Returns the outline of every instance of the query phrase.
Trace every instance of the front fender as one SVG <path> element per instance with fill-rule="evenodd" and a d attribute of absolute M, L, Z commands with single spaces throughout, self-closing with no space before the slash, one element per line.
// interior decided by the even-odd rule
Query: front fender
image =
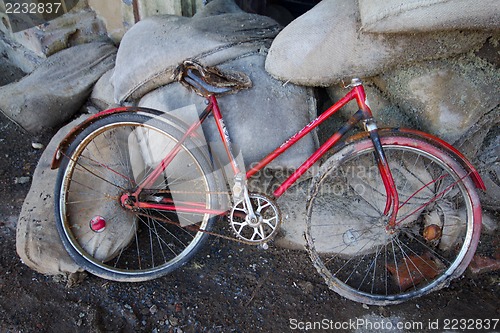
<path fill-rule="evenodd" d="M 78 135 L 91 125 L 97 121 L 116 114 L 128 112 L 135 112 L 157 117 L 162 120 L 167 122 L 171 125 L 177 126 L 180 130 L 184 130 L 188 127 L 181 120 L 167 113 L 158 110 L 140 107 L 119 107 L 100 112 L 90 117 L 72 129 L 59 144 L 54 154 L 51 165 L 51 169 L 58 169 L 64 155 L 68 148 Z"/>
<path fill-rule="evenodd" d="M 383 128 L 378 130 L 379 135 L 382 137 L 390 135 L 395 136 L 401 136 L 418 139 L 425 141 L 432 144 L 445 152 L 454 159 L 469 173 L 472 180 L 477 188 L 485 191 L 486 187 L 480 175 L 470 161 L 459 151 L 450 144 L 439 138 L 430 134 L 416 130 L 404 128 Z M 362 132 L 351 137 L 346 140 L 345 144 L 358 140 L 370 137 L 368 132 Z"/>

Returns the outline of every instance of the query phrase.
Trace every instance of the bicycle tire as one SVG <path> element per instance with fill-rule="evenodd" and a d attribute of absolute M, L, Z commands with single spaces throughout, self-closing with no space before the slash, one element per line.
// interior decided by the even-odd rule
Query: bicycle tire
<path fill-rule="evenodd" d="M 182 124 L 160 120 L 151 115 L 132 112 L 113 115 L 97 120 L 79 134 L 68 148 L 59 170 L 55 190 L 55 203 L 56 225 L 64 247 L 77 264 L 94 275 L 114 281 L 136 282 L 154 279 L 169 273 L 186 263 L 202 246 L 208 235 L 201 231 L 191 230 L 192 226 L 209 231 L 216 216 L 207 214 L 169 213 L 151 210 L 130 211 L 122 207 L 120 200 L 121 194 L 134 188 L 144 178 L 183 135 Z M 216 208 L 219 200 L 215 194 L 219 188 L 218 181 L 214 175 L 207 148 L 192 140 L 185 140 L 180 151 L 158 181 L 147 190 L 147 201 L 170 200 L 176 203 L 184 199 L 197 200 L 207 208 Z M 99 223 L 103 224 L 104 228 L 99 229 Z M 163 223 L 168 219 L 174 223 Z"/>
<path fill-rule="evenodd" d="M 381 140 L 395 180 L 400 202 L 396 231 L 392 233 L 385 228 L 387 220 L 383 218 L 386 195 L 373 153 L 373 146 L 369 138 L 359 139 L 341 148 L 322 165 L 318 174 L 313 180 L 307 206 L 306 246 L 315 267 L 331 289 L 344 297 L 354 301 L 372 305 L 384 305 L 397 304 L 429 293 L 447 286 L 451 280 L 461 275 L 469 264 L 478 244 L 481 225 L 481 211 L 477 193 L 470 177 L 460 164 L 454 158 L 423 139 L 386 135 Z"/>

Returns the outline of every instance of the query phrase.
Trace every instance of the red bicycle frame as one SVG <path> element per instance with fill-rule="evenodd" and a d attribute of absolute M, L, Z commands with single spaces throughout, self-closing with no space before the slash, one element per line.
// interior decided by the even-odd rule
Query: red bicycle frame
<path fill-rule="evenodd" d="M 374 145 L 375 156 L 387 195 L 387 199 L 384 214 L 391 212 L 388 227 L 392 229 L 395 225 L 395 221 L 399 204 L 399 200 L 390 169 L 386 160 L 373 118 L 371 110 L 367 103 L 365 91 L 360 80 L 355 79 L 351 85 L 352 89 L 342 98 L 276 149 L 245 173 L 247 180 L 316 128 L 350 101 L 356 100 L 359 110 L 335 133 L 324 143 L 296 170 L 273 192 L 275 199 L 279 197 L 289 188 L 313 165 L 351 129 L 360 121 L 363 121 L 365 128 L 369 133 Z M 241 169 L 233 155 L 231 148 L 231 143 L 215 94 L 207 96 L 208 105 L 196 123 L 192 124 L 183 136 L 177 143 L 172 150 L 137 188 L 134 193 L 122 195 L 122 204 L 127 207 L 150 208 L 158 210 L 215 214 L 222 214 L 226 211 L 204 209 L 195 203 L 187 203 L 180 205 L 157 203 L 139 202 L 130 198 L 138 198 L 143 189 L 154 183 L 157 177 L 161 175 L 180 150 L 185 140 L 195 133 L 211 112 L 213 113 L 218 130 L 235 176 L 241 174 Z"/>

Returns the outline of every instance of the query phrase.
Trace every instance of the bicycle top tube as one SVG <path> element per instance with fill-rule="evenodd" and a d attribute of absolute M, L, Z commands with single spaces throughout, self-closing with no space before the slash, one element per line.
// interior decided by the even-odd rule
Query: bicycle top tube
<path fill-rule="evenodd" d="M 352 86 L 346 86 L 352 89 L 341 99 L 335 103 L 329 108 L 286 141 L 280 146 L 259 162 L 247 172 L 247 178 L 252 176 L 266 166 L 272 161 L 287 150 L 305 136 L 315 129 L 349 102 L 355 99 L 361 111 L 361 118 L 350 121 L 353 124 L 347 127 L 343 127 L 336 133 L 338 137 L 335 141 L 328 143 L 330 147 L 323 152 L 320 156 L 317 156 L 316 160 L 322 157 L 327 150 L 341 139 L 345 133 L 361 120 L 372 119 L 372 112 L 368 105 L 364 88 L 360 79 L 353 79 L 351 83 Z M 304 172 L 316 162 L 309 159 L 306 161 L 308 166 Z M 280 195 L 283 193 L 275 193 L 276 194 Z"/>

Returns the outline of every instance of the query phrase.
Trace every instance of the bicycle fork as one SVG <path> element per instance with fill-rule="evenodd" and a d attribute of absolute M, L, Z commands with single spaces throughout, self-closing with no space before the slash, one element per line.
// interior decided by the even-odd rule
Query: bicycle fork
<path fill-rule="evenodd" d="M 374 147 L 374 155 L 384 186 L 386 193 L 386 202 L 384 210 L 384 215 L 389 217 L 388 224 L 387 222 L 386 230 L 391 233 L 395 231 L 396 225 L 396 219 L 399 207 L 399 198 L 396 186 L 388 163 L 386 158 L 378 132 L 378 129 L 375 120 L 372 118 L 368 118 L 363 121 L 365 129 L 368 132 Z"/>

